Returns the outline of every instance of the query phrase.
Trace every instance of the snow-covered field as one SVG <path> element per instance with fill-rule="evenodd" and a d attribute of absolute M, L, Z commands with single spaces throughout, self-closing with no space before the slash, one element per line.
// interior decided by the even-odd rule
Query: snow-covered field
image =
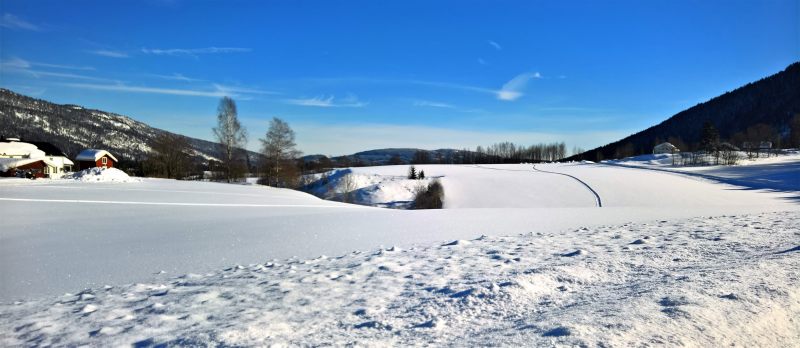
<path fill-rule="evenodd" d="M 525 344 L 610 345 L 779 345 L 798 344 L 798 322 L 792 318 L 800 312 L 798 232 L 800 185 L 795 185 L 798 159 L 738 174 L 739 183 L 766 174 L 782 189 L 731 185 L 708 174 L 696 176 L 599 164 L 494 165 L 477 166 L 420 165 L 428 177 L 438 177 L 445 187 L 445 209 L 422 211 L 393 210 L 327 201 L 301 192 L 257 186 L 147 179 L 135 182 L 85 182 L 77 180 L 9 180 L 0 185 L 0 209 L 3 213 L 0 249 L 0 345 L 71 344 L 107 345 L 172 343 L 225 345 L 306 344 L 404 344 L 504 345 Z M 373 178 L 359 183 L 373 192 L 362 203 L 378 205 L 403 200 L 407 166 L 352 168 L 353 174 Z"/>
<path fill-rule="evenodd" d="M 405 249 L 394 248 L 352 253 L 336 258 L 295 259 L 233 267 L 204 274 L 190 274 L 154 282 L 99 288 L 2 306 L 0 342 L 3 346 L 85 344 L 111 346 L 202 345 L 206 346 L 333 345 L 417 346 L 422 345 L 485 346 L 698 346 L 796 346 L 800 340 L 800 295 L 798 214 L 767 213 L 741 216 L 710 217 L 576 229 L 559 233 L 529 233 L 507 237 L 484 237 Z"/>

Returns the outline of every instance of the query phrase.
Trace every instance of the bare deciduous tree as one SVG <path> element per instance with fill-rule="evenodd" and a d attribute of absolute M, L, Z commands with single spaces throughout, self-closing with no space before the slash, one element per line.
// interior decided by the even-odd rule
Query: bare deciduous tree
<path fill-rule="evenodd" d="M 242 161 L 243 148 L 247 140 L 247 131 L 241 124 L 238 119 L 237 109 L 234 100 L 228 97 L 223 97 L 220 101 L 217 112 L 217 127 L 213 127 L 213 132 L 222 148 L 222 163 L 225 178 L 228 182 L 240 178 L 244 175 L 245 167 Z"/>
<path fill-rule="evenodd" d="M 296 149 L 295 137 L 295 133 L 286 122 L 278 118 L 273 118 L 270 123 L 270 126 L 264 139 L 259 139 L 262 143 L 262 153 L 265 159 L 264 168 L 264 182 L 269 185 L 274 187 L 283 186 L 288 186 L 289 181 L 297 181 L 292 177 L 288 177 L 297 174 L 297 170 L 293 170 L 295 165 L 295 159 L 302 153 Z"/>
<path fill-rule="evenodd" d="M 339 181 L 337 189 L 338 189 L 342 202 L 349 203 L 353 203 L 355 193 L 353 192 L 358 189 L 357 183 L 353 174 L 350 173 L 343 176 Z"/>
<path fill-rule="evenodd" d="M 152 153 L 144 164 L 147 175 L 170 178 L 183 178 L 189 170 L 190 164 L 190 155 L 191 148 L 186 138 L 180 135 L 164 132 L 156 136 L 152 145 Z"/>

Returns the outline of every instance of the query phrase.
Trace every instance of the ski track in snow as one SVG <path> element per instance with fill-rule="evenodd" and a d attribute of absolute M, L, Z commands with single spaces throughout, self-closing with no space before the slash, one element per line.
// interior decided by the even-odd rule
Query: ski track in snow
<path fill-rule="evenodd" d="M 793 213 L 764 213 L 737 216 L 707 217 L 584 228 L 558 233 L 531 233 L 507 237 L 489 237 L 421 245 L 406 249 L 390 248 L 329 258 L 273 260 L 262 264 L 236 266 L 208 274 L 188 274 L 157 282 L 88 289 L 74 294 L 0 304 L 0 346 L 156 346 L 161 344 L 203 346 L 323 345 L 546 346 L 794 346 L 800 341 L 800 244 L 800 215 Z"/>
<path fill-rule="evenodd" d="M 596 201 L 597 207 L 602 207 L 602 202 L 601 198 L 597 192 L 589 185 L 585 182 L 577 177 L 569 174 L 551 171 L 547 171 L 539 169 L 534 165 L 532 165 L 534 171 L 553 174 L 566 176 L 571 178 L 577 181 L 588 189 L 594 196 Z"/>
<path fill-rule="evenodd" d="M 597 192 L 588 184 L 584 181 L 572 175 L 564 173 L 543 170 L 539 169 L 534 165 L 532 165 L 533 172 L 537 172 L 551 174 L 560 175 L 568 177 L 576 181 L 589 190 L 593 194 L 595 199 L 595 203 L 597 207 L 602 207 L 602 202 L 601 198 Z M 496 168 L 479 165 L 475 165 L 475 167 L 486 169 L 496 170 L 513 171 L 524 172 L 528 172 L 528 170 L 514 169 Z"/>

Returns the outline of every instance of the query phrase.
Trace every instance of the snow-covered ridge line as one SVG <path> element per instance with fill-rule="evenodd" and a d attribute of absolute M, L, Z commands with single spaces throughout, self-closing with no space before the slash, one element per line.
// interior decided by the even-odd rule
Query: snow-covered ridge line
<path fill-rule="evenodd" d="M 204 346 L 322 345 L 381 345 L 620 346 L 662 345 L 671 346 L 792 346 L 800 340 L 800 304 L 796 271 L 800 266 L 800 247 L 797 240 L 800 218 L 797 214 L 765 213 L 754 215 L 708 217 L 584 228 L 558 233 L 528 233 L 510 237 L 486 237 L 418 246 L 405 249 L 391 248 L 330 258 L 272 260 L 264 263 L 232 267 L 206 274 L 188 274 L 151 283 L 87 289 L 74 294 L 0 305 L 0 345 L 181 345 Z"/>

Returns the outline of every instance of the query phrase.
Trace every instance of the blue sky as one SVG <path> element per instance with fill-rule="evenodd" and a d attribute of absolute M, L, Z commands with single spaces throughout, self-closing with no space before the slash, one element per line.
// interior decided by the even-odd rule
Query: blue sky
<path fill-rule="evenodd" d="M 238 103 L 240 117 L 250 132 L 249 148 L 256 150 L 271 117 L 282 117 L 296 130 L 300 149 L 309 154 L 337 155 L 381 147 L 468 148 L 506 140 L 528 144 L 563 140 L 571 147 L 593 148 L 655 124 L 684 109 L 742 85 L 777 72 L 800 58 L 800 7 L 796 1 L 348 1 L 44 1 L 1 0 L 0 5 L 0 87 L 59 103 L 71 103 L 123 114 L 173 132 L 210 140 L 219 97 L 230 94 Z"/>

